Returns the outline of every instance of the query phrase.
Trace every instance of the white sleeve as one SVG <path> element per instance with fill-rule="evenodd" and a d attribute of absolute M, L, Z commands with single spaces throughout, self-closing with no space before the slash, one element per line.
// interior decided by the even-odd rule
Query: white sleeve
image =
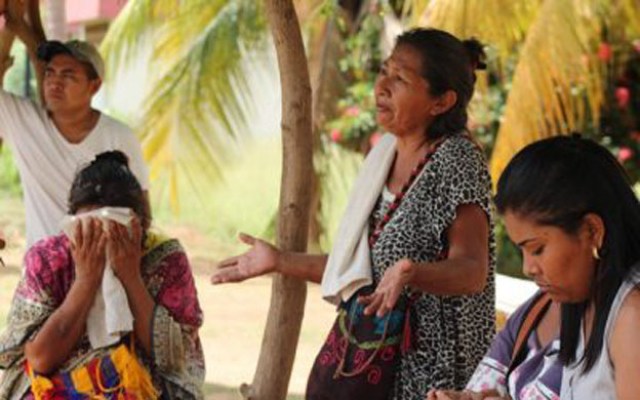
<path fill-rule="evenodd" d="M 14 141 L 16 135 L 26 134 L 28 122 L 34 119 L 38 113 L 36 104 L 31 100 L 12 94 L 0 89 L 0 138 L 10 141 Z"/>
<path fill-rule="evenodd" d="M 145 161 L 144 160 L 141 144 L 133 132 L 129 128 L 129 134 L 124 137 L 124 151 L 127 155 L 129 159 L 129 165 L 131 170 L 139 181 L 143 190 L 148 191 L 150 186 L 149 181 L 149 171 Z"/>

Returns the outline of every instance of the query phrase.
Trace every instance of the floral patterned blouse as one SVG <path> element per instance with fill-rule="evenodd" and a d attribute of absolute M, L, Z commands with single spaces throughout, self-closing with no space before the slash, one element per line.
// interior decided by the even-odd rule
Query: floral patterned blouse
<path fill-rule="evenodd" d="M 393 400 L 423 400 L 430 388 L 448 388 L 463 389 L 469 378 L 487 350 L 495 333 L 495 243 L 493 233 L 493 215 L 491 203 L 491 183 L 483 153 L 475 143 L 463 134 L 457 134 L 447 139 L 441 144 L 407 193 L 378 238 L 371 251 L 374 281 L 376 286 L 385 270 L 401 259 L 408 258 L 417 262 L 432 262 L 438 260 L 448 248 L 447 231 L 455 219 L 458 206 L 474 204 L 480 207 L 486 215 L 491 231 L 488 245 L 489 261 L 489 272 L 484 290 L 477 294 L 465 296 L 440 296 L 421 292 L 412 305 L 414 349 L 402 356 L 392 395 Z M 375 220 L 381 218 L 393 197 L 383 192 L 371 215 L 373 220 L 369 227 L 375 226 Z"/>
<path fill-rule="evenodd" d="M 138 352 L 138 357 L 152 374 L 154 385 L 162 394 L 162 399 L 201 399 L 205 370 L 203 353 L 198 333 L 203 318 L 196 291 L 194 279 L 186 255 L 178 241 L 164 238 L 149 232 L 145 244 L 145 253 L 142 260 L 142 276 L 146 286 L 156 303 L 152 325 L 152 353 L 149 358 Z M 6 329 L 0 336 L 0 368 L 4 369 L 0 386 L 0 399 L 16 399 L 31 398 L 29 377 L 25 372 L 24 344 L 33 337 L 51 314 L 60 306 L 74 281 L 75 267 L 71 256 L 69 239 L 63 235 L 46 238 L 35 244 L 26 254 L 24 272 L 14 296 Z M 111 348 L 92 349 L 86 334 L 60 369 L 66 372 L 93 359 L 106 355 Z"/>

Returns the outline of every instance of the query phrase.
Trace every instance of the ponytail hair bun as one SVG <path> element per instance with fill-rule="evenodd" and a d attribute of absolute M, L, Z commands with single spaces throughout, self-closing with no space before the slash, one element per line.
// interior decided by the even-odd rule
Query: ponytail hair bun
<path fill-rule="evenodd" d="M 485 62 L 486 56 L 483 44 L 475 38 L 473 38 L 462 41 L 470 61 L 470 64 L 473 70 L 484 70 L 488 67 Z"/>

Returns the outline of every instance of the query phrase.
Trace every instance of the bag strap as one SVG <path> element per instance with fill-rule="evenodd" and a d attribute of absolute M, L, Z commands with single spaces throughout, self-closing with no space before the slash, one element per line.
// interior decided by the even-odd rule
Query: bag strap
<path fill-rule="evenodd" d="M 533 302 L 528 309 L 518 331 L 512 352 L 509 367 L 507 373 L 507 377 L 519 363 L 519 359 L 526 345 L 527 340 L 533 330 L 535 329 L 547 310 L 552 300 L 546 292 L 539 295 Z"/>

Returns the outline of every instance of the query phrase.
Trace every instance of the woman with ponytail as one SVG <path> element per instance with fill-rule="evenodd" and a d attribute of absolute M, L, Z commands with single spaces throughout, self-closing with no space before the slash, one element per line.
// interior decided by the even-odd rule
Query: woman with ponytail
<path fill-rule="evenodd" d="M 599 400 L 609 399 L 630 400 L 640 398 L 640 342 L 637 335 L 640 330 L 640 204 L 623 168 L 608 150 L 592 141 L 573 135 L 546 139 L 527 146 L 515 156 L 499 179 L 496 201 L 498 211 L 503 215 L 509 238 L 522 249 L 524 271 L 555 301 L 561 304 L 560 344 L 559 357 L 564 365 L 560 398 L 570 400 L 588 399 Z"/>
<path fill-rule="evenodd" d="M 482 48 L 477 41 L 464 42 L 445 32 L 434 29 L 414 29 L 400 35 L 390 56 L 384 61 L 375 84 L 377 123 L 388 132 L 370 152 L 356 181 L 330 255 L 316 255 L 284 252 L 264 241 L 243 234 L 240 239 L 252 247 L 245 254 L 223 261 L 212 279 L 213 283 L 235 282 L 272 272 L 293 276 L 321 284 L 324 299 L 339 305 L 337 320 L 317 358 L 308 381 L 306 399 L 385 399 L 423 399 L 431 387 L 463 387 L 487 349 L 494 334 L 494 260 L 493 219 L 490 206 L 491 184 L 483 153 L 466 129 L 468 104 L 474 92 L 475 70 L 482 66 Z"/>

